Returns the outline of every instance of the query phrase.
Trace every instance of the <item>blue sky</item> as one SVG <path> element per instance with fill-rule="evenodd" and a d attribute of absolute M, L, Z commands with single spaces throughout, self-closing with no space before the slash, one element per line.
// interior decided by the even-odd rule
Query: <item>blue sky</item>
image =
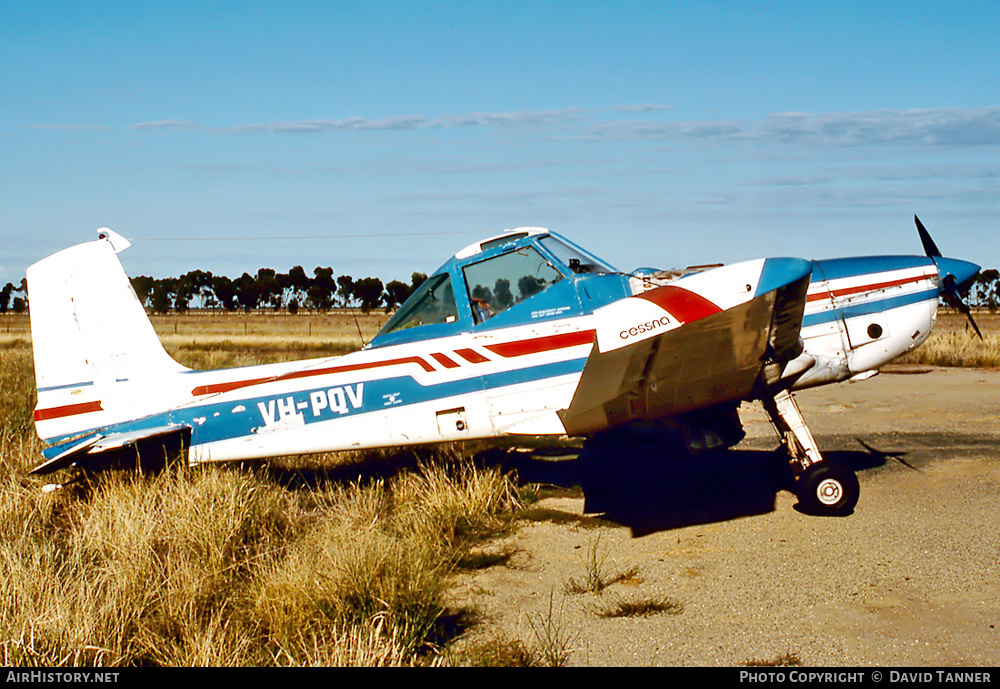
<path fill-rule="evenodd" d="M 626 271 L 641 266 L 672 267 L 780 255 L 810 257 L 921 252 L 912 217 L 919 215 L 945 253 L 993 267 L 1000 263 L 1000 3 L 992 2 L 239 2 L 4 2 L 0 4 L 0 280 L 18 282 L 28 264 L 109 226 L 134 242 L 121 257 L 128 273 L 163 277 L 201 268 L 234 277 L 261 267 L 332 266 L 337 273 L 407 279 L 412 271 L 430 272 L 457 250 L 483 236 L 520 225 L 549 226 Z"/>

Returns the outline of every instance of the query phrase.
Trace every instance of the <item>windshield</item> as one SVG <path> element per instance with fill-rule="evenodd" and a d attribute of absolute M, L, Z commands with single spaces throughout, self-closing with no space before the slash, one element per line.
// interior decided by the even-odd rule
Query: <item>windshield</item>
<path fill-rule="evenodd" d="M 457 320 L 458 314 L 450 277 L 446 272 L 429 278 L 408 298 L 381 330 L 378 336 L 422 325 L 440 323 L 451 323 Z"/>

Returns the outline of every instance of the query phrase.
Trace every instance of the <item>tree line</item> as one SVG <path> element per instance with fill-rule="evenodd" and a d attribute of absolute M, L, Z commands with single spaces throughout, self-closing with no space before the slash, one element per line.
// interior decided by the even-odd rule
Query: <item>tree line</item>
<path fill-rule="evenodd" d="M 156 278 L 145 276 L 132 277 L 130 282 L 139 300 L 146 309 L 154 313 L 186 312 L 192 309 L 206 309 L 249 312 L 260 309 L 283 310 L 293 314 L 302 309 L 324 312 L 336 307 L 359 307 L 366 312 L 379 308 L 391 311 L 400 305 L 426 278 L 426 274 L 413 272 L 409 283 L 393 280 L 384 285 L 379 278 L 369 277 L 356 279 L 349 275 L 335 276 L 331 267 L 316 267 L 310 277 L 301 266 L 296 266 L 284 274 L 269 268 L 261 268 L 252 277 L 248 272 L 235 279 L 201 270 L 194 270 L 178 277 Z M 19 285 L 8 282 L 0 291 L 0 314 L 27 312 L 29 304 L 27 281 L 23 277 Z"/>
<path fill-rule="evenodd" d="M 322 312 L 338 307 L 359 307 L 366 312 L 380 308 L 391 311 L 403 302 L 427 277 L 421 273 L 412 273 L 409 284 L 395 279 L 385 284 L 376 277 L 354 278 L 347 274 L 335 276 L 332 267 L 316 267 L 310 277 L 301 266 L 295 266 L 285 273 L 262 267 L 253 276 L 246 272 L 234 279 L 202 270 L 194 270 L 177 277 L 158 278 L 139 276 L 131 279 L 132 287 L 143 306 L 154 313 L 185 312 L 194 308 L 246 312 L 263 309 L 296 313 L 303 309 Z"/>

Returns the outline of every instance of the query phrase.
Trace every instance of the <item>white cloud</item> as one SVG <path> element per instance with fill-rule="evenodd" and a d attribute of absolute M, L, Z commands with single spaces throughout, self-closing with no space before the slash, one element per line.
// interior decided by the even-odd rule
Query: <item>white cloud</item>
<path fill-rule="evenodd" d="M 971 146 L 1000 144 L 1000 107 L 970 109 L 947 108 L 908 110 L 879 110 L 851 113 L 784 113 L 767 116 L 755 129 L 758 136 L 790 143 L 815 143 L 856 146 L 875 145 L 894 145 Z"/>
<path fill-rule="evenodd" d="M 114 130 L 114 127 L 101 125 L 84 124 L 68 125 L 44 124 L 28 124 L 28 128 L 53 130 L 74 131 L 86 131 L 90 130 L 97 131 L 107 131 Z"/>
<path fill-rule="evenodd" d="M 131 126 L 130 129 L 141 130 L 163 130 L 186 131 L 194 130 L 198 128 L 197 124 L 193 122 L 168 119 L 157 121 L 138 123 Z"/>

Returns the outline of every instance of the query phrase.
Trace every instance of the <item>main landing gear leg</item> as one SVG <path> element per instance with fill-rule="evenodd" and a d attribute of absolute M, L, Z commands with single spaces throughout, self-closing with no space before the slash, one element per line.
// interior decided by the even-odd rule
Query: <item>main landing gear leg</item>
<path fill-rule="evenodd" d="M 796 477 L 796 493 L 803 510 L 817 515 L 842 516 L 850 514 L 856 505 L 859 495 L 859 484 L 853 472 L 846 468 L 823 458 L 794 398 L 786 389 L 772 397 L 763 399 L 762 403 L 774 428 L 791 459 L 791 464 Z"/>

